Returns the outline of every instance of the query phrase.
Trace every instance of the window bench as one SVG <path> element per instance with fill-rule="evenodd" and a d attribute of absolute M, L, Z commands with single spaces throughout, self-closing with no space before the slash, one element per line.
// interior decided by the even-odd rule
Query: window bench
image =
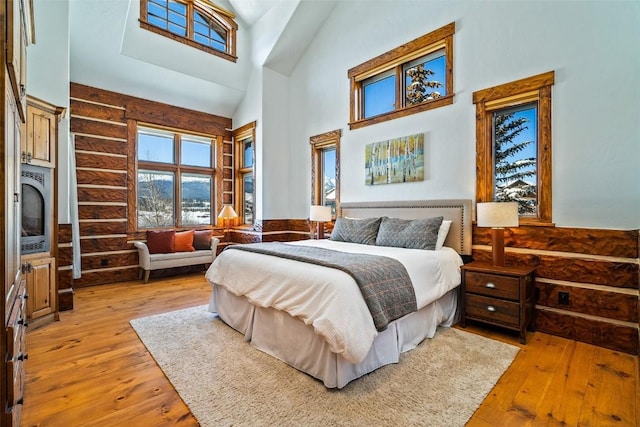
<path fill-rule="evenodd" d="M 206 267 L 214 261 L 219 240 L 217 237 L 211 237 L 211 248 L 206 250 L 197 250 L 189 252 L 158 253 L 154 254 L 150 254 L 146 243 L 141 241 L 134 241 L 133 244 L 138 250 L 139 257 L 140 279 L 144 270 L 144 283 L 148 282 L 150 271 L 154 270 L 202 264 Z"/>

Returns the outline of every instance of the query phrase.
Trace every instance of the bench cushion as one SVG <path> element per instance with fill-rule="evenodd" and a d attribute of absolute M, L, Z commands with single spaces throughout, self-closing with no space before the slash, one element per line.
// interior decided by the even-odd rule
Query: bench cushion
<path fill-rule="evenodd" d="M 165 261 L 169 260 L 186 259 L 202 257 L 203 256 L 208 257 L 212 256 L 212 250 L 199 250 L 201 251 L 183 252 L 166 253 L 154 254 L 150 254 L 149 258 L 151 262 Z"/>

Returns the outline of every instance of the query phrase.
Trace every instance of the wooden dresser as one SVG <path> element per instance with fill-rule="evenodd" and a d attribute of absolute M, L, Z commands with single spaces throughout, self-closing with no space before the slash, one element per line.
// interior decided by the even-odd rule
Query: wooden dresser
<path fill-rule="evenodd" d="M 464 328 L 467 320 L 478 321 L 517 331 L 518 330 L 521 344 L 526 344 L 526 328 L 532 329 L 535 323 L 535 311 L 534 307 L 535 301 L 534 272 L 535 268 L 528 267 L 502 266 L 473 262 L 464 266 L 462 270 L 463 316 L 461 321 Z"/>
<path fill-rule="evenodd" d="M 21 223 L 21 201 L 20 162 L 21 148 L 25 137 L 26 103 L 26 46 L 32 38 L 33 32 L 30 8 L 32 2 L 28 0 L 5 0 L 0 3 L 0 13 L 4 20 L 4 31 L 0 32 L 0 38 L 5 49 L 2 59 L 1 75 L 3 102 L 2 120 L 3 150 L 0 156 L 2 203 L 0 211 L 4 224 L 0 230 L 0 241 L 2 245 L 2 255 L 1 272 L 3 281 L 4 301 L 0 306 L 3 323 L 0 333 L 0 350 L 2 366 L 0 368 L 0 426 L 19 426 L 24 398 L 23 394 L 25 373 L 25 363 L 28 357 L 25 345 L 26 311 L 27 301 L 25 279 L 22 273 L 20 253 Z"/>

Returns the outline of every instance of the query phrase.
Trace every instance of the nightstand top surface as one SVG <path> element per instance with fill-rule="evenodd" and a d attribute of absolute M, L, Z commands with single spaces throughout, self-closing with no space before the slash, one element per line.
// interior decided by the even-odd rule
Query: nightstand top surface
<path fill-rule="evenodd" d="M 537 267 L 529 266 L 521 266 L 513 265 L 497 266 L 490 263 L 475 262 L 475 261 L 465 265 L 461 268 L 464 270 L 479 272 L 492 273 L 499 273 L 521 275 L 525 275 L 529 274 L 534 271 Z"/>

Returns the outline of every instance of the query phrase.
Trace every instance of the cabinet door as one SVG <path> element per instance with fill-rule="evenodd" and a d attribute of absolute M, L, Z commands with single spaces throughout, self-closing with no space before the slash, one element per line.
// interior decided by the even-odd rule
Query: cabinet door
<path fill-rule="evenodd" d="M 5 303 L 9 305 L 4 313 L 9 313 L 9 308 L 16 296 L 17 287 L 21 280 L 20 263 L 20 232 L 21 228 L 20 177 L 19 149 L 22 137 L 22 122 L 18 114 L 16 104 L 9 84 L 7 85 L 5 95 L 5 135 L 4 180 L 6 196 L 4 201 L 5 229 L 6 242 L 4 248 L 5 275 L 4 280 Z M 4 83 L 8 83 L 7 76 Z"/>
<path fill-rule="evenodd" d="M 49 167 L 55 167 L 55 137 L 54 133 L 57 128 L 56 117 L 53 113 L 43 110 L 31 105 L 27 105 L 27 126 L 26 149 L 26 161 L 31 164 Z M 25 156 L 23 153 L 23 162 Z"/>
<path fill-rule="evenodd" d="M 26 90 L 26 67 L 26 50 L 27 38 L 25 17 L 24 0 L 7 0 L 7 20 L 10 24 L 11 31 L 7 31 L 7 67 L 9 74 L 11 85 L 18 108 L 18 111 L 23 121 L 25 120 Z"/>
<path fill-rule="evenodd" d="M 31 268 L 27 275 L 27 291 L 28 295 L 27 304 L 27 317 L 32 320 L 54 312 L 56 295 L 55 290 L 55 260 L 52 256 L 46 258 L 34 259 L 27 261 L 31 264 Z"/>

